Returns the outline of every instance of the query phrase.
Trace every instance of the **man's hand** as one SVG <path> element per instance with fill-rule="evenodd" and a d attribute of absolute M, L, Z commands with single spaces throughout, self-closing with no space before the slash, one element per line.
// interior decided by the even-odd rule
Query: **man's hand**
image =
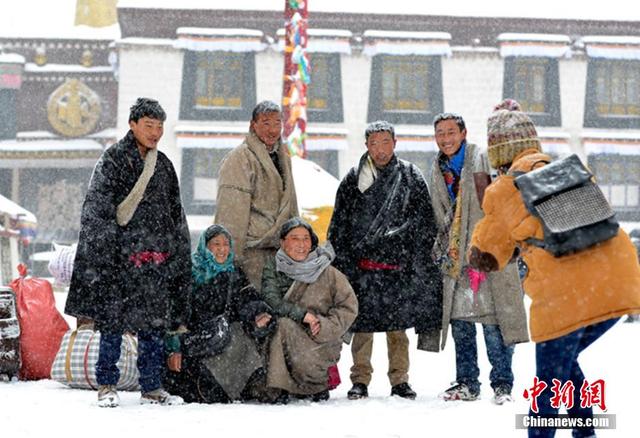
<path fill-rule="evenodd" d="M 167 365 L 169 369 L 170 370 L 174 372 L 180 372 L 181 370 L 182 353 L 172 353 L 168 356 L 167 361 Z"/>
<path fill-rule="evenodd" d="M 307 312 L 302 322 L 308 324 L 310 328 L 312 336 L 316 336 L 319 333 L 320 329 L 320 322 L 318 318 L 316 316 L 309 312 Z"/>
<path fill-rule="evenodd" d="M 470 265 L 474 268 L 482 272 L 491 272 L 496 271 L 500 268 L 496 259 L 492 254 L 485 252 L 480 251 L 476 246 L 472 246 L 469 252 L 468 260 Z"/>
<path fill-rule="evenodd" d="M 262 313 L 258 315 L 257 315 L 255 319 L 255 323 L 258 328 L 262 328 L 267 326 L 271 320 L 271 315 L 267 313 Z"/>

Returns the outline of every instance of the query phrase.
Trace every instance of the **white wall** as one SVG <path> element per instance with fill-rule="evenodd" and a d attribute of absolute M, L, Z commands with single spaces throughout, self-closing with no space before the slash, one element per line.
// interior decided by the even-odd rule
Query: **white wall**
<path fill-rule="evenodd" d="M 444 102 L 444 111 L 458 113 L 464 118 L 467 128 L 467 137 L 469 142 L 486 148 L 486 122 L 495 104 L 499 103 L 502 98 L 502 91 L 504 62 L 497 52 L 489 53 L 464 52 L 454 51 L 453 56 L 442 60 L 442 71 Z"/>
<path fill-rule="evenodd" d="M 559 72 L 562 126 L 564 131 L 570 133 L 570 146 L 573 152 L 578 153 L 584 160 L 586 158 L 582 144 L 580 135 L 583 130 L 584 113 L 586 96 L 587 68 L 587 59 L 583 56 L 575 56 L 569 59 L 563 59 L 559 61 Z"/>
<path fill-rule="evenodd" d="M 341 65 L 344 123 L 344 128 L 348 129 L 347 141 L 350 147 L 345 151 L 341 151 L 339 155 L 339 175 L 343 176 L 354 166 L 358 163 L 360 157 L 366 149 L 364 133 L 367 125 L 368 102 L 371 72 L 371 58 L 363 55 L 341 55 Z"/>

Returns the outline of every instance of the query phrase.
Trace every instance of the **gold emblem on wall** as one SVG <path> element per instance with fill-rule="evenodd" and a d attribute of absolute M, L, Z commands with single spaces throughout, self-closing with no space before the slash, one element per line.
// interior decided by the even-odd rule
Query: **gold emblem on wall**
<path fill-rule="evenodd" d="M 78 137 L 88 134 L 94 130 L 101 114 L 100 98 L 95 92 L 83 83 L 76 79 L 69 79 L 52 93 L 48 101 L 47 107 L 48 119 L 52 127 L 59 133 L 65 136 L 72 137 Z"/>

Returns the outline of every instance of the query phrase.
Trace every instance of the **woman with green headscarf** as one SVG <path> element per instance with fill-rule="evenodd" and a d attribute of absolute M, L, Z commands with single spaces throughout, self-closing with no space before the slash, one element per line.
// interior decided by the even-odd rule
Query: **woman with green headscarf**
<path fill-rule="evenodd" d="M 188 333 L 167 338 L 168 368 L 164 385 L 189 402 L 222 402 L 261 398 L 265 375 L 262 342 L 275 326 L 271 308 L 260 298 L 242 270 L 234 264 L 233 238 L 223 226 L 213 225 L 202 233 L 197 247 L 192 256 L 192 289 L 187 329 Z M 226 312 L 232 337 L 229 344 L 222 352 L 201 357 L 189 356 L 189 350 L 182 351 L 181 343 L 193 333 L 203 334 L 210 329 L 210 320 Z"/>

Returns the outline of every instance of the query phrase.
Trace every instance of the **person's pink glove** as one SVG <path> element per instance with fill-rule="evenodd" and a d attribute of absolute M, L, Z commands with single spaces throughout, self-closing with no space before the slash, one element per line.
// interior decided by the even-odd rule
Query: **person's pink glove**
<path fill-rule="evenodd" d="M 468 266 L 467 273 L 469 278 L 470 286 L 474 294 L 478 292 L 482 283 L 488 278 L 485 272 L 479 271 Z"/>

